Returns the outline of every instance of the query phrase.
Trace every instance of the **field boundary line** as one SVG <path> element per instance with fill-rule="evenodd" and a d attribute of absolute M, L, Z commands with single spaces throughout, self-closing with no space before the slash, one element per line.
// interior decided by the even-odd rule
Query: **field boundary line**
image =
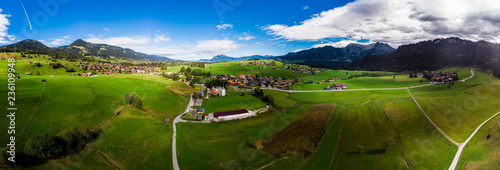
<path fill-rule="evenodd" d="M 460 145 L 459 144 L 459 148 L 456 154 L 452 163 L 448 169 L 449 170 L 454 170 L 456 167 L 458 163 L 460 157 L 463 150 L 467 144 L 475 135 L 480 129 L 483 125 L 487 123 L 487 122 L 495 117 L 500 114 L 500 111 L 498 112 L 489 118 L 477 127 L 475 131 L 469 136 L 465 142 Z"/>
<path fill-rule="evenodd" d="M 41 103 L 43 96 L 47 83 L 46 81 L 44 84 L 44 86 L 40 95 L 39 101 L 32 114 L 31 115 L 31 116 L 27 123 L 23 128 L 21 131 L 20 135 L 19 136 L 16 140 L 16 143 L 21 139 L 25 131 L 29 126 L 35 115 Z"/>
<path fill-rule="evenodd" d="M 447 139 L 454 144 L 458 146 L 462 145 L 461 144 L 457 142 L 452 139 L 442 131 L 443 130 L 439 128 L 431 119 L 424 111 L 415 99 L 413 95 L 411 93 L 408 87 L 407 90 L 414 102 L 417 106 L 421 112 L 435 128 Z"/>
<path fill-rule="evenodd" d="M 92 147 L 88 145 L 84 145 L 88 148 L 96 152 L 103 157 L 104 157 L 104 158 L 106 161 L 107 162 L 117 169 L 122 169 L 120 168 L 116 165 L 115 161 L 113 161 L 105 154 L 101 151 Z"/>
<path fill-rule="evenodd" d="M 381 109 L 383 114 L 386 121 L 389 125 L 394 131 L 396 133 L 400 140 L 402 140 L 402 138 L 400 133 L 391 121 L 387 115 L 387 113 L 385 109 L 382 105 L 382 103 L 378 100 L 374 100 L 377 101 Z M 401 142 L 402 156 L 405 162 L 407 169 L 411 169 L 408 160 L 407 161 L 405 152 L 404 147 L 404 142 L 402 141 Z"/>

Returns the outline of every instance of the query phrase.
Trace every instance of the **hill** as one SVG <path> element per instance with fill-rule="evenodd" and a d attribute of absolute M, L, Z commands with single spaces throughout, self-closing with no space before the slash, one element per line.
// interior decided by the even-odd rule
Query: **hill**
<path fill-rule="evenodd" d="M 268 55 L 263 56 L 261 55 L 256 55 L 240 57 L 230 57 L 223 54 L 221 54 L 216 56 L 215 56 L 211 59 L 200 59 L 200 61 L 205 62 L 215 62 L 232 61 L 237 61 L 253 59 L 262 59 L 266 60 L 267 59 L 271 59 L 275 57 Z"/>
<path fill-rule="evenodd" d="M 115 46 L 104 44 L 95 44 L 87 42 L 81 39 L 78 39 L 68 46 L 66 47 L 61 47 L 62 49 L 71 53 L 78 56 L 97 56 L 108 60 L 111 56 L 114 57 L 127 60 L 127 59 L 138 60 L 144 60 L 167 61 L 172 61 L 172 59 L 165 57 L 153 55 L 144 54 L 127 48 L 123 48 Z"/>
<path fill-rule="evenodd" d="M 75 59 L 84 58 L 88 56 L 95 56 L 100 57 L 103 59 L 110 59 L 110 57 L 113 57 L 126 60 L 143 60 L 166 61 L 172 61 L 172 59 L 165 57 L 153 55 L 143 54 L 145 53 L 136 52 L 133 50 L 105 44 L 95 44 L 86 42 L 80 39 L 77 40 L 68 46 L 62 46 L 54 48 L 49 47 L 38 41 L 29 39 L 12 44 L 0 47 L 0 52 L 23 52 L 29 54 L 46 54 L 55 58 L 62 58 Z"/>
<path fill-rule="evenodd" d="M 350 66 L 351 69 L 378 70 L 399 71 L 416 70 L 433 70 L 446 67 L 457 66 L 478 66 L 487 69 L 493 69 L 497 77 L 500 73 L 500 45 L 483 41 L 475 42 L 452 37 L 454 38 L 438 39 L 425 41 L 414 44 L 402 45 L 393 54 L 379 55 L 373 55 L 364 57 L 354 62 Z"/>
<path fill-rule="evenodd" d="M 347 65 L 352 62 L 364 56 L 369 55 L 376 55 L 389 54 L 395 51 L 393 48 L 387 44 L 381 43 L 375 43 L 367 45 L 355 44 L 350 44 L 343 48 L 338 48 L 331 46 L 327 46 L 316 48 L 314 48 L 296 52 L 292 52 L 282 56 L 278 56 L 276 60 L 294 63 L 300 63 L 313 65 L 320 66 L 338 66 Z"/>
<path fill-rule="evenodd" d="M 13 44 L 7 45 L 0 47 L 0 52 L 21 52 L 29 54 L 46 54 L 54 57 L 55 58 L 59 58 L 61 57 L 73 59 L 71 58 L 77 58 L 79 57 L 75 55 L 61 49 L 57 48 L 51 48 L 47 46 L 36 40 L 27 39 Z"/>

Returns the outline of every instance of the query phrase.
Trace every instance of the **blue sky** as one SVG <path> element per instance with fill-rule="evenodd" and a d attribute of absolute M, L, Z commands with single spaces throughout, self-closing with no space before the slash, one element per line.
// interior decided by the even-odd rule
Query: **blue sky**
<path fill-rule="evenodd" d="M 105 43 L 133 49 L 141 52 L 166 56 L 171 58 L 195 60 L 202 58 L 210 58 L 219 53 L 237 57 L 255 54 L 279 55 L 298 50 L 329 45 L 339 47 L 352 43 L 363 43 L 384 42 L 396 47 L 402 44 L 442 37 L 456 36 L 468 39 L 500 42 L 498 37 L 500 18 L 498 1 L 480 0 L 485 2 L 472 3 L 465 0 L 458 0 L 453 2 L 424 0 L 417 2 L 406 0 L 358 0 L 354 1 L 332 0 L 314 0 L 310 1 L 284 0 L 267 1 L 261 0 L 188 0 L 137 1 L 125 0 L 121 1 L 69 0 L 39 0 L 35 1 L 3 0 L 0 4 L 0 46 L 26 39 L 37 39 L 49 46 L 68 45 L 77 38 L 96 43 Z M 25 12 L 20 3 L 23 3 L 32 26 L 31 31 Z M 470 26 L 474 18 L 477 22 Z"/>

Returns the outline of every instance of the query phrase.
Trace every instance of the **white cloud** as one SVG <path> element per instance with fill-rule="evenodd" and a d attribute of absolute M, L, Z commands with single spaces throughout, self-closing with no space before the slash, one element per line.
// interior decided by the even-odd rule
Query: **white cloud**
<path fill-rule="evenodd" d="M 153 41 L 157 43 L 162 42 L 167 42 L 171 40 L 170 38 L 165 35 L 167 34 L 157 34 L 153 40 Z"/>
<path fill-rule="evenodd" d="M 102 29 L 107 32 L 112 31 L 110 29 L 105 27 L 105 28 Z"/>
<path fill-rule="evenodd" d="M 302 9 L 305 10 L 309 9 L 309 6 L 303 6 Z"/>
<path fill-rule="evenodd" d="M 243 32 L 243 34 L 239 36 L 238 40 L 242 40 L 246 41 L 251 40 L 255 38 L 255 36 L 253 36 L 247 33 L 248 32 Z"/>
<path fill-rule="evenodd" d="M 221 40 L 215 39 L 213 40 L 208 40 L 198 41 L 193 45 L 190 43 L 185 42 L 178 45 L 171 45 L 145 44 L 139 44 L 141 43 L 133 44 L 129 44 L 121 47 L 131 48 L 130 49 L 148 54 L 164 56 L 175 59 L 190 60 L 196 60 L 206 58 L 211 58 L 216 55 L 221 54 L 225 54 L 233 52 L 237 50 L 242 46 L 234 41 L 225 39 Z"/>
<path fill-rule="evenodd" d="M 222 24 L 215 26 L 219 29 L 217 30 L 226 30 L 228 28 L 233 28 L 233 25 L 231 24 Z"/>
<path fill-rule="evenodd" d="M 345 47 L 350 44 L 355 43 L 353 44 L 358 44 L 367 45 L 371 43 L 369 42 L 358 42 L 354 40 L 343 40 L 336 42 L 332 42 L 320 44 L 313 45 L 312 48 L 317 48 L 327 46 L 331 46 L 339 48 L 341 48 Z"/>
<path fill-rule="evenodd" d="M 117 46 L 127 47 L 133 45 L 141 45 L 148 44 L 152 42 L 152 38 L 151 37 L 143 36 L 124 36 L 118 37 L 102 38 L 102 36 L 97 36 L 91 35 L 89 39 L 85 39 L 85 41 L 99 44 L 105 44 Z"/>
<path fill-rule="evenodd" d="M 0 44 L 4 44 L 13 43 L 11 42 L 15 41 L 15 36 L 11 35 L 8 34 L 8 26 L 10 25 L 10 21 L 7 18 L 11 16 L 6 14 L 1 14 L 1 12 L 4 10 L 0 9 L 0 40 Z"/>
<path fill-rule="evenodd" d="M 65 36 L 61 37 L 63 38 L 51 39 L 49 41 L 39 40 L 43 43 L 49 46 L 54 47 L 60 46 L 62 45 L 66 45 L 71 41 L 67 40 L 72 37 L 69 35 Z"/>
<path fill-rule="evenodd" d="M 494 0 L 421 0 L 417 1 L 411 0 L 357 0 L 340 7 L 317 14 L 310 19 L 304 21 L 299 24 L 291 26 L 283 25 L 269 25 L 264 27 L 268 34 L 273 35 L 280 39 L 285 39 L 290 41 L 301 40 L 319 40 L 332 38 L 353 37 L 362 37 L 365 39 L 369 39 L 374 42 L 384 42 L 396 47 L 401 44 L 412 43 L 424 40 L 437 38 L 454 36 L 474 40 L 485 40 L 493 42 L 500 43 L 500 8 L 500 1 Z"/>

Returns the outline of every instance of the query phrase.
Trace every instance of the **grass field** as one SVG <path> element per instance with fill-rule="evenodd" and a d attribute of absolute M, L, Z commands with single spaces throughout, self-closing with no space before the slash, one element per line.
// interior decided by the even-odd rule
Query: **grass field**
<path fill-rule="evenodd" d="M 500 92 L 497 90 L 500 89 L 500 84 L 495 84 L 495 82 L 500 82 L 500 80 L 496 79 L 489 79 L 494 83 L 489 83 L 459 82 L 449 89 L 445 86 L 432 86 L 419 88 L 411 90 L 417 101 L 434 122 L 445 131 L 445 133 L 458 142 L 463 142 L 473 131 L 477 126 L 492 115 L 499 111 L 498 102 L 500 99 Z M 476 73 L 476 77 L 470 80 L 479 79 L 485 79 L 484 74 L 480 73 Z"/>
<path fill-rule="evenodd" d="M 262 90 L 264 91 L 264 95 L 269 95 L 273 96 L 274 102 L 277 107 L 291 107 L 295 106 L 295 105 L 294 101 L 290 100 L 286 98 L 289 94 L 285 92 L 270 90 Z"/>
<path fill-rule="evenodd" d="M 310 108 L 305 115 L 304 115 L 285 129 L 263 141 L 263 151 L 278 158 L 289 157 L 287 156 L 304 157 L 308 157 L 315 149 L 317 145 L 316 145 L 322 137 L 325 132 L 334 108 L 334 104 L 318 104 Z"/>
<path fill-rule="evenodd" d="M 196 109 L 199 108 L 204 108 L 205 112 L 209 113 L 227 111 L 237 110 L 244 109 L 250 109 L 250 110 L 263 108 L 267 104 L 259 98 L 255 96 L 253 92 L 247 92 L 244 97 L 241 92 L 229 91 L 226 97 L 216 96 L 218 97 L 209 97 L 209 99 L 203 98 L 203 106 L 197 106 L 191 107 Z"/>
<path fill-rule="evenodd" d="M 457 167 L 457 169 L 497 169 L 500 165 L 500 161 L 498 161 L 500 158 L 500 117 L 497 116 L 484 125 L 472 139 L 464 149 Z"/>
<path fill-rule="evenodd" d="M 163 161 L 171 156 L 170 150 L 172 131 L 170 126 L 163 123 L 164 118 L 173 118 L 181 113 L 186 106 L 189 94 L 196 91 L 184 83 L 169 81 L 159 76 L 137 75 L 122 75 L 118 76 L 79 77 L 71 76 L 24 76 L 16 81 L 16 95 L 18 111 L 16 115 L 16 133 L 18 140 L 17 146 L 21 152 L 26 141 L 33 136 L 44 133 L 56 135 L 61 130 L 76 127 L 90 127 L 101 128 L 105 125 L 103 132 L 96 141 L 89 145 L 106 155 L 120 167 L 133 167 L 137 168 L 154 167 L 160 169 L 168 169 L 172 168 L 172 163 Z M 61 159 L 50 160 L 44 164 L 33 165 L 33 168 L 49 169 L 53 167 L 70 168 L 79 168 L 84 169 L 101 167 L 106 169 L 111 166 L 97 151 L 86 148 L 77 154 Z M 118 110 L 124 105 L 123 96 L 133 92 L 137 93 L 143 101 L 145 111 L 141 111 L 126 109 L 118 116 L 110 122 Z M 0 141 L 7 143 L 9 137 L 7 133 L 0 133 Z M 0 126 L 7 127 L 6 117 L 1 117 Z M 137 158 L 142 155 L 141 159 L 151 160 L 146 164 L 142 164 Z M 7 94 L 7 89 L 0 90 L 2 97 Z M 0 78 L 1 83 L 6 86 L 7 79 Z M 6 109 L 7 103 L 3 102 L 0 108 Z M 41 78 L 46 78 L 47 83 L 40 83 Z M 129 138 L 130 134 L 134 134 L 134 138 Z"/>
<path fill-rule="evenodd" d="M 282 110 L 239 121 L 205 124 L 177 123 L 177 147 L 180 169 L 394 169 L 447 169 L 458 148 L 444 138 L 429 122 L 418 109 L 405 88 L 400 90 L 368 91 L 329 91 L 313 93 L 292 93 L 264 90 L 265 95 L 273 95 L 275 104 Z M 40 62 L 44 66 L 40 67 L 29 64 L 27 58 L 21 58 L 19 53 L 0 53 L 0 58 L 13 56 L 17 59 L 16 72 L 21 73 L 21 79 L 16 80 L 16 98 L 18 110 L 16 116 L 17 148 L 21 150 L 29 138 L 42 133 L 55 134 L 62 130 L 77 127 L 94 127 L 103 130 L 95 140 L 76 154 L 61 158 L 32 163 L 27 169 L 116 169 L 172 169 L 171 152 L 172 126 L 162 122 L 166 118 L 173 119 L 184 111 L 191 93 L 198 91 L 181 82 L 168 80 L 160 76 L 140 75 L 100 75 L 96 77 L 81 77 L 71 76 L 63 68 L 53 69 L 48 67 L 47 56 L 29 59 L 35 63 Z M 409 89 L 421 107 L 442 130 L 456 141 L 463 142 L 481 122 L 499 111 L 500 90 L 500 80 L 480 71 L 476 71 L 476 76 L 466 82 L 457 82 L 449 88 L 445 85 L 435 85 Z M 297 120 L 316 104 L 335 105 L 330 121 L 321 120 L 326 129 L 318 141 L 316 150 L 312 147 L 307 157 L 288 155 L 281 159 L 255 149 L 255 141 L 267 139 L 285 129 L 292 129 Z M 494 169 L 499 166 L 500 151 L 500 118 L 496 117 L 485 125 L 465 148 L 457 169 Z M 298 77 L 304 80 L 320 81 L 335 77 L 346 78 L 353 74 L 361 74 L 365 71 L 328 70 L 314 75 L 293 72 L 282 68 L 283 63 L 278 62 L 278 70 L 270 68 L 260 69 L 256 66 L 239 66 L 239 62 L 210 63 L 202 70 L 214 74 L 255 74 L 292 79 Z M 227 97 L 213 97 L 204 100 L 202 107 L 208 112 L 224 111 L 242 109 L 259 109 L 267 104 L 249 92 L 243 97 L 240 92 L 230 91 Z M 397 75 L 395 79 L 391 76 L 375 77 L 363 77 L 339 81 L 334 83 L 347 83 L 350 89 L 403 87 L 426 84 L 418 79 L 410 79 L 405 75 Z M 125 105 L 123 95 L 135 92 L 142 99 L 144 110 L 139 110 Z M 437 71 L 457 72 L 460 78 L 469 77 L 471 68 L 445 68 Z M 0 60 L 0 84 L 7 86 L 6 73 L 8 60 Z M 299 84 L 293 87 L 302 90 L 323 89 L 327 84 Z M 0 142 L 8 143 L 8 134 L 0 132 Z M 0 118 L 0 127 L 8 127 L 7 116 Z M 33 72 L 39 70 L 42 76 L 24 76 L 24 72 Z M 0 89 L 0 96 L 6 98 L 8 88 Z M 183 66 L 172 66 L 167 71 L 176 72 Z M 7 101 L 0 103 L 0 109 L 7 110 Z M 285 141 L 299 140 L 303 138 L 297 137 Z M 39 82 L 44 77 L 48 83 Z M 73 65 L 61 59 L 64 64 Z M 294 128 L 301 131 L 308 128 Z"/>
<path fill-rule="evenodd" d="M 249 119 L 238 121 L 219 123 L 206 124 L 182 123 L 177 123 L 177 151 L 179 152 L 178 161 L 181 169 L 212 169 L 243 168 L 256 169 L 276 160 L 273 156 L 258 151 L 254 148 L 254 144 L 257 139 L 265 139 L 282 130 L 295 121 L 311 107 L 311 105 L 303 105 L 297 108 L 266 114 Z"/>

